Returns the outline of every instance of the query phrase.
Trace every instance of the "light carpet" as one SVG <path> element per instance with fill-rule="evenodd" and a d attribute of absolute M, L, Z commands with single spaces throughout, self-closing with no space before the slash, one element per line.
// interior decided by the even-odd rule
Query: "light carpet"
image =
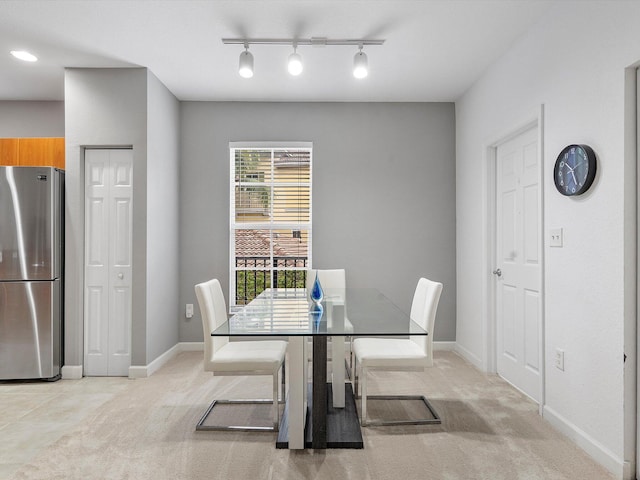
<path fill-rule="evenodd" d="M 405 394 L 425 394 L 442 417 L 442 425 L 363 428 L 365 448 L 361 450 L 292 451 L 275 449 L 275 433 L 229 432 L 195 432 L 195 425 L 213 398 L 269 397 L 271 389 L 271 377 L 214 377 L 202 371 L 202 352 L 183 352 L 149 378 L 132 380 L 121 390 L 87 416 L 84 423 L 52 444 L 13 474 L 15 480 L 48 479 L 315 479 L 474 480 L 557 479 L 603 480 L 614 478 L 538 415 L 537 405 L 498 377 L 483 374 L 452 352 L 436 352 L 435 366 L 422 373 L 382 372 L 371 374 L 369 382 L 370 393 Z M 388 413 L 389 405 L 379 411 Z"/>

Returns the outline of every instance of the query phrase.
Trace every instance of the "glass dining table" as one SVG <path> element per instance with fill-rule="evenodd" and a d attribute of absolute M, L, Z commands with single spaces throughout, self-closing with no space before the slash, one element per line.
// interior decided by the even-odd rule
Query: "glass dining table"
<path fill-rule="evenodd" d="M 323 300 L 318 304 L 311 302 L 305 288 L 290 289 L 267 289 L 249 303 L 213 332 L 211 336 L 246 337 L 288 337 L 288 393 L 276 444 L 277 448 L 301 449 L 306 448 L 364 448 L 354 394 L 350 383 L 345 382 L 345 363 L 335 359 L 346 358 L 344 336 L 393 336 L 427 335 L 426 331 L 377 290 L 356 288 L 338 289 L 325 289 Z M 328 383 L 327 358 L 327 339 L 331 337 L 338 337 L 331 341 L 332 359 L 332 372 Z M 312 382 L 308 381 L 308 337 L 312 337 Z"/>

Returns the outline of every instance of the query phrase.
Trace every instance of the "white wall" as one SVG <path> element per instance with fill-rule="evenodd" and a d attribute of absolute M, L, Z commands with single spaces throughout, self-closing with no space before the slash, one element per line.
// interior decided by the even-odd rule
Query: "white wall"
<path fill-rule="evenodd" d="M 634 334 L 633 308 L 625 310 L 633 298 L 633 281 L 625 281 L 625 268 L 634 268 L 634 258 L 625 258 L 626 241 L 633 238 L 635 215 L 632 208 L 633 188 L 623 188 L 625 172 L 635 175 L 633 166 L 625 162 L 624 138 L 625 88 L 625 68 L 640 60 L 640 2 L 558 2 L 547 15 L 456 102 L 457 262 L 457 342 L 465 354 L 478 365 L 486 361 L 482 326 L 488 306 L 482 286 L 493 281 L 483 262 L 487 214 L 485 207 L 486 147 L 536 115 L 540 105 L 544 103 L 544 229 L 562 227 L 564 232 L 564 248 L 545 248 L 545 328 L 546 398 L 543 415 L 571 436 L 603 464 L 622 477 L 624 457 L 629 457 L 629 444 L 623 443 L 623 347 L 624 335 Z M 562 197 L 554 188 L 552 172 L 557 155 L 565 145 L 582 142 L 592 146 L 598 155 L 598 173 L 591 191 L 579 198 Z M 565 372 L 553 367 L 556 347 L 565 350 Z"/>

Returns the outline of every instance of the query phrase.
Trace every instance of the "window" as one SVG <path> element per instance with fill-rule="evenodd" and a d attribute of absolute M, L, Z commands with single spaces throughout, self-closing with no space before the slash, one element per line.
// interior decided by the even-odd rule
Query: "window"
<path fill-rule="evenodd" d="M 312 152 L 311 143 L 266 144 L 240 143 L 230 143 L 231 178 L 230 247 L 230 307 L 239 306 L 249 302 L 267 288 L 292 288 L 305 286 L 306 270 L 310 266 L 311 252 L 311 172 Z"/>

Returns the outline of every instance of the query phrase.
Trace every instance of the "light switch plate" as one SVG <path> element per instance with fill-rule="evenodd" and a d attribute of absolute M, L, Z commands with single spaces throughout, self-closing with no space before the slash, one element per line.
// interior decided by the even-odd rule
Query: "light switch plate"
<path fill-rule="evenodd" d="M 556 228 L 554 229 L 550 229 L 549 233 L 550 237 L 550 244 L 548 244 L 552 247 L 562 247 L 563 245 L 563 229 L 561 228 Z"/>
<path fill-rule="evenodd" d="M 564 350 L 560 349 L 556 349 L 556 355 L 555 362 L 556 368 L 562 371 L 564 371 Z"/>
<path fill-rule="evenodd" d="M 193 304 L 186 304 L 186 308 L 185 313 L 186 318 L 192 318 L 194 314 L 193 308 Z"/>

